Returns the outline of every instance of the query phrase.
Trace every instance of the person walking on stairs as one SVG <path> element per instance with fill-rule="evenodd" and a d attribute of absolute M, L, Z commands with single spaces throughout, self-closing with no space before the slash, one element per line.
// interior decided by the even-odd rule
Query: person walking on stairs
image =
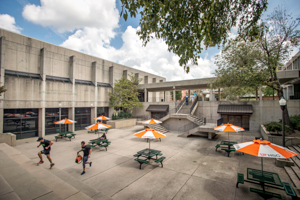
<path fill-rule="evenodd" d="M 186 104 L 187 106 L 188 104 L 189 96 L 187 95 L 185 96 Z"/>
<path fill-rule="evenodd" d="M 85 164 L 89 164 L 90 168 L 92 164 L 92 162 L 87 162 L 90 157 L 92 151 L 91 147 L 85 145 L 85 141 L 82 141 L 81 144 L 82 148 L 81 150 L 77 152 L 77 154 L 82 151 L 84 152 L 83 159 L 82 164 L 83 162 L 83 173 L 82 171 L 81 175 L 85 174 Z"/>
<path fill-rule="evenodd" d="M 54 162 L 53 164 L 51 157 L 50 156 L 51 147 L 53 144 L 53 142 L 45 139 L 42 138 L 44 137 L 39 137 L 37 141 L 37 142 L 41 142 L 40 143 L 37 147 L 38 148 L 42 145 L 44 149 L 45 150 L 40 151 L 38 154 L 38 155 L 40 159 L 40 160 L 37 164 L 37 165 L 45 163 L 44 162 L 42 156 L 42 154 L 45 154 L 47 157 L 50 163 L 50 169 L 54 166 Z"/>

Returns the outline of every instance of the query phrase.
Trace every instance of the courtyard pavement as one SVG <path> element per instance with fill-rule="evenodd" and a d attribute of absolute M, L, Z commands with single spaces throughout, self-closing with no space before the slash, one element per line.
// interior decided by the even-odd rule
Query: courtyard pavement
<path fill-rule="evenodd" d="M 224 200 L 257 199 L 263 199 L 256 194 L 249 191 L 249 187 L 259 188 L 259 186 L 248 183 L 242 184 L 236 189 L 237 173 L 242 173 L 246 174 L 247 167 L 261 169 L 261 160 L 260 158 L 238 152 L 232 153 L 227 158 L 227 153 L 221 150 L 215 151 L 215 145 L 222 140 L 227 140 L 227 133 L 220 133 L 212 140 L 202 137 L 191 137 L 187 138 L 177 137 L 178 132 L 168 132 L 166 138 L 162 138 L 161 142 L 154 140 L 151 141 L 151 148 L 161 151 L 166 158 L 163 163 L 163 168 L 158 164 L 152 161 L 151 164 L 143 164 L 141 171 L 139 168 L 139 163 L 135 161 L 133 155 L 149 146 L 145 139 L 134 137 L 133 134 L 143 129 L 143 126 L 136 125 L 132 127 L 120 129 L 112 129 L 108 131 L 107 138 L 112 142 L 107 151 L 103 148 L 99 149 L 98 147 L 93 148 L 90 160 L 93 162 L 92 167 L 86 166 L 86 174 L 80 175 L 82 171 L 82 165 L 75 163 L 76 152 L 81 149 L 80 142 L 95 139 L 97 135 L 93 133 L 87 133 L 87 130 L 76 131 L 76 138 L 71 140 L 60 139 L 56 142 L 53 135 L 48 135 L 44 138 L 54 141 L 51 152 L 51 156 L 55 165 L 52 170 L 60 170 L 66 172 L 77 180 L 99 191 L 104 195 L 102 199 L 134 199 L 138 200 L 155 199 L 172 199 L 177 200 L 181 199 L 196 200 L 203 199 L 207 200 L 220 199 Z M 43 147 L 37 148 L 38 143 L 34 137 L 28 139 L 18 140 L 15 149 L 36 163 L 39 161 L 37 154 Z M 264 170 L 278 173 L 282 181 L 291 182 L 284 169 L 275 166 L 275 160 L 266 158 L 264 161 Z M 230 133 L 230 140 L 239 142 L 252 140 L 261 135 L 257 132 L 244 132 L 243 134 L 239 133 Z M 32 164 L 32 168 L 37 168 L 42 167 L 49 171 L 49 161 L 44 156 L 44 164 L 37 166 Z M 280 193 L 283 199 L 291 199 L 282 191 L 275 191 L 269 188 L 269 191 Z"/>

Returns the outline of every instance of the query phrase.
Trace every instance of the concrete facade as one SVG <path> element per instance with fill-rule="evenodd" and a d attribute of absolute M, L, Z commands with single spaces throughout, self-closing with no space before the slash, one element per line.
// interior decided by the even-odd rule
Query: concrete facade
<path fill-rule="evenodd" d="M 0 29 L 0 57 L 1 83 L 8 91 L 1 95 L 0 112 L 0 132 L 3 133 L 3 117 L 4 109 L 20 109 L 31 108 L 38 109 L 38 136 L 45 136 L 45 108 L 58 108 L 60 103 L 62 108 L 69 108 L 69 118 L 75 120 L 75 108 L 79 107 L 83 107 L 91 109 L 91 121 L 94 122 L 93 118 L 97 115 L 96 107 L 109 107 L 109 92 L 111 92 L 115 82 L 123 76 L 131 73 L 138 77 L 142 78 L 147 77 L 147 82 L 157 81 L 166 82 L 165 78 L 148 73 L 116 63 L 92 56 L 51 44 L 18 34 Z M 149 93 L 149 97 L 160 98 L 160 93 L 155 94 Z M 53 77 L 63 79 L 63 81 L 53 81 Z M 113 113 L 113 109 L 109 108 L 109 118 Z M 74 130 L 74 125 L 69 125 L 69 130 Z M 111 87 L 105 87 L 100 84 L 110 84 Z M 17 73 L 26 73 L 21 76 Z M 144 79 L 141 83 L 145 83 Z M 18 74 L 14 75 L 12 73 Z"/>

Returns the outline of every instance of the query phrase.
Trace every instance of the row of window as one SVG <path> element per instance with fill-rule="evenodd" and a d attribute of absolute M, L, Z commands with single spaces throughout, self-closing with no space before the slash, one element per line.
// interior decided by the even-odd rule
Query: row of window
<path fill-rule="evenodd" d="M 38 109 L 4 109 L 3 132 L 6 133 L 8 132 L 16 134 L 17 139 L 21 139 L 33 137 L 38 137 Z M 59 113 L 59 108 L 45 108 L 45 134 L 47 135 L 56 133 L 62 131 L 68 130 L 68 126 L 64 125 L 59 126 L 53 123 L 59 120 L 60 115 L 61 119 L 68 118 L 68 108 L 61 108 L 61 113 Z M 83 108 L 75 108 L 75 121 L 78 121 L 75 124 L 75 130 L 83 130 L 87 126 L 91 125 L 91 107 L 85 107 Z M 101 115 L 108 116 L 108 107 L 97 107 L 97 116 Z"/>

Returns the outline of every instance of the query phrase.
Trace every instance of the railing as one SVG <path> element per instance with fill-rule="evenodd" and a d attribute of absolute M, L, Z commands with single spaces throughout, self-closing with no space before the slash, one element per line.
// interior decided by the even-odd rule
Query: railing
<path fill-rule="evenodd" d="M 176 112 L 175 112 L 176 114 L 181 107 L 184 102 L 184 100 L 182 100 L 176 107 Z"/>
<path fill-rule="evenodd" d="M 188 131 L 197 127 L 198 127 L 198 125 L 192 122 L 190 123 L 178 128 L 178 134 L 182 134 Z"/>
<path fill-rule="evenodd" d="M 198 96 L 196 96 L 196 98 L 193 103 L 190 109 L 190 114 L 192 112 L 194 108 L 198 101 Z"/>
<path fill-rule="evenodd" d="M 205 123 L 206 125 L 206 117 L 204 117 L 204 115 L 199 113 L 196 115 L 192 115 L 195 116 L 200 119 L 202 119 L 204 125 Z"/>
<path fill-rule="evenodd" d="M 217 126 L 219 126 L 223 124 L 223 118 L 221 118 L 217 120 Z"/>

